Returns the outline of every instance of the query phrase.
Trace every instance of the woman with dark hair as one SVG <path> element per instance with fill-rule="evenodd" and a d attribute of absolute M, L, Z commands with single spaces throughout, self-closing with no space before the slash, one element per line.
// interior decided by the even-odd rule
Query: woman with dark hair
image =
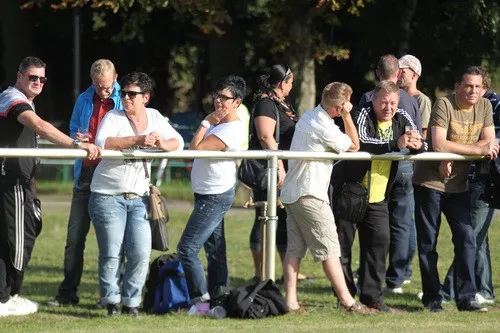
<path fill-rule="evenodd" d="M 119 303 L 123 305 L 122 311 L 137 317 L 141 299 L 142 291 L 147 275 L 151 250 L 151 231 L 148 219 L 149 203 L 149 180 L 145 176 L 151 174 L 151 162 L 138 159 L 104 159 L 96 167 L 91 185 L 91 194 L 89 202 L 89 213 L 95 229 L 99 249 L 98 270 L 101 299 L 106 304 L 109 317 L 120 313 Z M 161 114 L 156 109 L 146 108 L 153 90 L 153 81 L 146 73 L 134 72 L 123 77 L 120 83 L 122 89 L 120 93 L 123 110 L 113 109 L 106 114 L 96 134 L 95 144 L 104 149 L 120 150 L 138 147 L 153 148 L 166 151 L 179 150 L 183 148 L 183 139 Z M 125 262 L 125 271 L 120 274 L 121 262 Z M 122 275 L 122 286 L 120 286 L 120 275 Z"/>
<path fill-rule="evenodd" d="M 194 159 L 191 175 L 191 181 L 194 194 L 194 207 L 178 244 L 177 251 L 181 260 L 185 273 L 192 305 L 200 311 L 215 290 L 219 287 L 228 287 L 229 281 L 226 252 L 226 245 L 224 227 L 224 217 L 232 205 L 235 193 L 236 171 L 236 160 L 204 159 Z M 201 123 L 190 144 L 189 150 L 230 151 L 240 151 L 245 132 L 236 110 L 245 96 L 246 84 L 243 78 L 233 75 L 222 78 L 216 85 L 213 92 L 214 111 L 207 116 Z M 207 261 L 207 279 L 202 263 L 199 258 L 199 253 L 203 246 Z"/>
<path fill-rule="evenodd" d="M 249 150 L 289 150 L 298 117 L 294 109 L 286 100 L 293 86 L 294 75 L 288 66 L 280 64 L 276 64 L 269 69 L 267 73 L 260 75 L 257 79 L 258 88 L 254 98 L 254 106 L 252 113 L 253 124 L 251 122 Z M 258 282 L 261 278 L 260 273 L 262 261 L 262 236 L 259 218 L 261 208 L 256 208 L 254 224 L 250 236 L 250 246 L 253 258 L 255 273 L 253 280 Z M 282 262 L 286 251 L 287 244 L 286 213 L 284 207 L 280 205 L 276 209 L 278 218 L 276 237 L 276 245 Z M 286 175 L 287 160 L 278 160 L 278 176 L 277 186 L 280 190 Z M 267 200 L 267 192 L 253 190 L 253 198 L 255 202 Z M 279 146 L 276 141 L 277 113 L 279 118 Z M 299 281 L 307 278 L 299 274 Z"/>

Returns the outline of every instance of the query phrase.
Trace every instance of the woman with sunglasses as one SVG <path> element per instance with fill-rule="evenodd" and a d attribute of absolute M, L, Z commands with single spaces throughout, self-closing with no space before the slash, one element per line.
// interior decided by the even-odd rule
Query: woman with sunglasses
<path fill-rule="evenodd" d="M 191 302 L 197 311 L 207 310 L 207 303 L 217 290 L 221 287 L 228 287 L 229 281 L 226 253 L 226 244 L 224 230 L 224 217 L 231 207 L 235 194 L 236 172 L 236 160 L 194 159 L 191 176 L 192 187 L 194 194 L 194 208 L 189 218 L 177 247 L 177 252 L 181 260 L 186 276 Z M 189 150 L 229 151 L 240 150 L 244 137 L 244 129 L 236 111 L 245 96 L 246 84 L 242 78 L 237 76 L 229 76 L 220 80 L 215 86 L 213 95 L 214 111 L 208 115 L 197 130 L 191 142 Z M 199 258 L 199 252 L 203 246 L 207 260 L 207 266 L 208 284 L 203 266 Z"/>
<path fill-rule="evenodd" d="M 149 203 L 149 180 L 146 176 L 151 174 L 151 162 L 138 159 L 104 159 L 96 167 L 91 185 L 91 194 L 89 202 L 89 211 L 95 230 L 99 249 L 98 270 L 101 299 L 106 305 L 109 317 L 120 313 L 119 303 L 123 305 L 121 311 L 134 316 L 138 315 L 142 292 L 148 270 L 151 247 L 151 231 L 148 219 Z M 121 79 L 120 84 L 122 88 L 120 93 L 123 110 L 113 109 L 106 114 L 96 134 L 95 144 L 105 149 L 120 150 L 139 147 L 156 149 L 166 151 L 181 150 L 184 144 L 181 136 L 156 109 L 145 108 L 151 97 L 154 83 L 146 73 L 132 72 Z M 125 271 L 121 275 L 119 264 L 125 260 Z M 120 287 L 120 275 L 123 283 Z"/>
<path fill-rule="evenodd" d="M 249 142 L 249 150 L 289 150 L 298 117 L 294 109 L 286 100 L 293 86 L 294 76 L 290 68 L 282 64 L 275 64 L 264 74 L 260 75 L 257 79 L 258 88 L 254 97 L 254 107 L 252 111 L 252 119 Z M 261 281 L 262 245 L 261 223 L 259 219 L 260 208 L 255 208 L 255 220 L 250 236 L 250 246 L 252 253 L 255 273 L 254 282 Z M 285 256 L 287 244 L 286 211 L 282 205 L 278 205 L 277 210 L 278 221 L 276 235 L 276 245 L 282 262 Z M 287 160 L 278 160 L 278 174 L 277 186 L 280 190 L 286 175 Z M 267 192 L 253 189 L 253 201 L 267 201 Z M 279 146 L 276 140 L 276 132 L 279 122 Z M 298 280 L 308 279 L 305 275 L 299 274 Z M 277 113 L 279 118 L 277 123 Z"/>

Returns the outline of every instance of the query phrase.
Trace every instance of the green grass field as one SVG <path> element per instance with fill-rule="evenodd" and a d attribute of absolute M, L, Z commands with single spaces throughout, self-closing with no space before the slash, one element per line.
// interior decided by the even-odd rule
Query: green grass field
<path fill-rule="evenodd" d="M 336 309 L 336 301 L 331 293 L 329 285 L 322 272 L 321 265 L 313 263 L 309 256 L 303 261 L 302 272 L 315 277 L 315 281 L 300 284 L 299 296 L 307 311 L 300 314 L 289 314 L 281 317 L 253 321 L 228 319 L 218 320 L 207 318 L 189 318 L 186 312 L 163 315 L 143 315 L 138 319 L 122 316 L 115 318 L 107 318 L 104 310 L 95 310 L 94 305 L 99 296 L 97 280 L 97 246 L 93 228 L 89 234 L 85 258 L 85 269 L 80 289 L 80 305 L 71 307 L 51 308 L 44 305 L 45 301 L 54 297 L 63 276 L 63 257 L 70 197 L 67 190 L 56 194 L 45 189 L 41 192 L 44 228 L 37 242 L 25 279 L 23 295 L 42 304 L 39 313 L 28 316 L 0 318 L 0 333 L 27 332 L 231 332 L 422 332 L 500 332 L 500 308 L 498 303 L 489 307 L 489 313 L 459 313 L 453 304 L 444 304 L 445 312 L 436 315 L 423 310 L 416 296 L 421 288 L 417 259 L 413 262 L 414 274 L 411 284 L 404 287 L 405 293 L 401 295 L 386 295 L 386 303 L 403 311 L 395 315 L 384 314 L 367 317 L 354 316 L 341 313 Z M 226 233 L 232 287 L 248 284 L 253 272 L 248 240 L 253 218 L 253 209 L 234 208 L 227 218 Z M 189 205 L 170 205 L 171 219 L 169 226 L 172 244 L 176 245 L 189 213 Z M 490 233 L 495 288 L 500 291 L 500 225 L 497 217 Z M 450 232 L 445 222 L 442 228 L 439 247 L 441 276 L 445 273 L 451 261 Z M 277 263 L 277 275 L 281 276 L 281 265 Z M 155 252 L 152 259 L 160 254 Z"/>

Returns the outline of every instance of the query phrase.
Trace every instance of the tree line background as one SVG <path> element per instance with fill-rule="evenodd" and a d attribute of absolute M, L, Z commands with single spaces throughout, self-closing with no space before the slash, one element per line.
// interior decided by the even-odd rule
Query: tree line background
<path fill-rule="evenodd" d="M 277 63 L 289 64 L 296 77 L 290 102 L 302 113 L 317 103 L 324 85 L 333 81 L 345 81 L 355 89 L 352 100 L 356 104 L 361 94 L 371 89 L 375 81 L 374 69 L 380 55 L 391 53 L 399 57 L 408 53 L 420 58 L 423 69 L 418 87 L 434 100 L 436 92 L 452 89 L 457 72 L 465 65 L 483 65 L 492 73 L 495 87 L 500 87 L 500 33 L 500 4 L 497 0 L 204 0 L 9 0 L 0 2 L 0 85 L 3 89 L 14 82 L 18 64 L 21 58 L 28 55 L 36 55 L 46 62 L 49 81 L 37 101 L 37 112 L 47 119 L 68 122 L 73 108 L 74 98 L 71 88 L 73 77 L 73 28 L 75 13 L 80 17 L 79 30 L 81 42 L 81 91 L 90 85 L 89 71 L 91 63 L 100 57 L 114 61 L 119 76 L 136 69 L 146 72 L 156 80 L 155 95 L 150 105 L 166 115 L 195 109 L 201 113 L 210 113 L 210 92 L 215 82 L 224 75 L 237 74 L 248 80 L 249 92 L 245 102 L 250 107 L 256 76 L 265 68 Z"/>

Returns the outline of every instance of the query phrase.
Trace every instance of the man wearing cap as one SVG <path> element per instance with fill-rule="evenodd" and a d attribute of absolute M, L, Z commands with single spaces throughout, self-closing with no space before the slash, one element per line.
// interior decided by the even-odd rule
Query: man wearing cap
<path fill-rule="evenodd" d="M 421 119 L 422 132 L 422 136 L 426 138 L 428 124 L 432 105 L 429 97 L 417 89 L 417 82 L 421 75 L 422 69 L 419 59 L 412 55 L 405 55 L 399 59 L 399 63 L 400 73 L 398 83 L 399 87 L 415 98 L 419 106 Z"/>
<path fill-rule="evenodd" d="M 416 240 L 414 220 L 414 204 L 412 180 L 413 174 L 413 163 L 409 161 L 400 161 L 394 182 L 387 198 L 389 210 L 390 224 L 389 264 L 386 275 L 386 292 L 397 293 L 403 293 L 402 285 L 410 281 L 412 272 L 411 267 L 411 261 L 416 250 Z M 400 71 L 398 59 L 393 55 L 389 54 L 381 57 L 377 65 L 376 74 L 380 81 L 386 80 L 397 83 Z M 399 88 L 399 101 L 397 107 L 405 114 L 409 115 L 419 131 L 421 133 L 421 123 L 419 106 L 416 99 L 403 90 Z M 363 108 L 363 103 L 372 101 L 373 95 L 373 90 L 364 94 L 361 99 L 359 107 Z"/>

